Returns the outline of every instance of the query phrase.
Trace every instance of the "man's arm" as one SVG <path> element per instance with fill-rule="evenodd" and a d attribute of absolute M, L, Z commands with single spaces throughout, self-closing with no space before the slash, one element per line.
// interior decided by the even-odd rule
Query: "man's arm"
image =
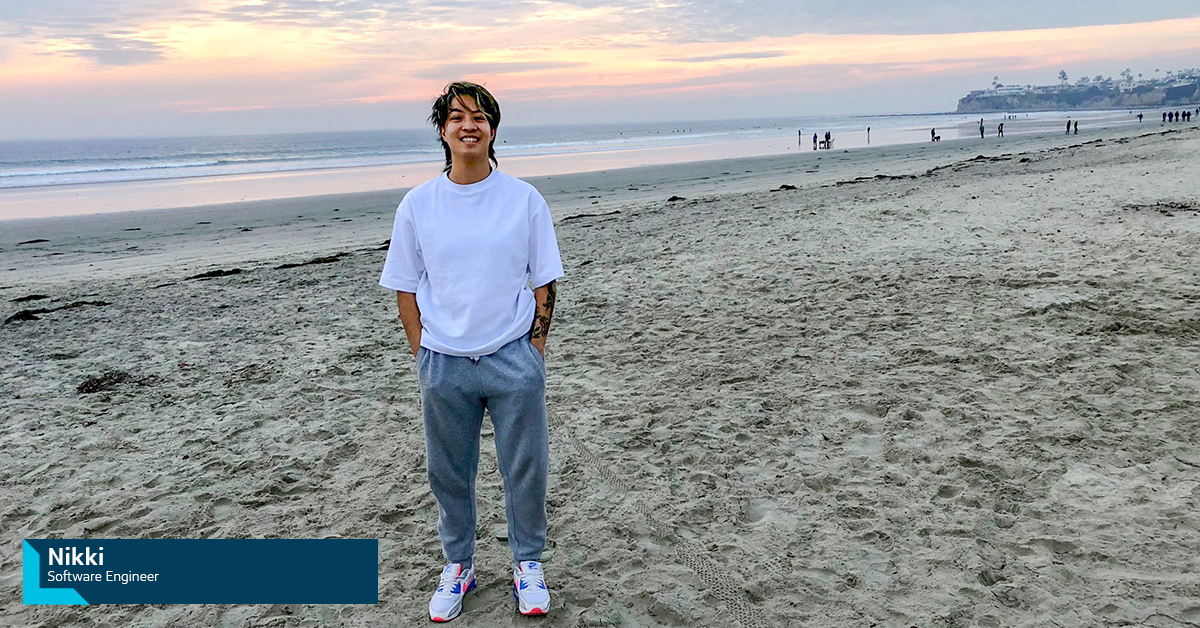
<path fill-rule="evenodd" d="M 539 287 L 534 290 L 536 309 L 531 331 L 531 341 L 544 357 L 545 351 L 545 346 L 551 323 L 556 295 L 556 280 L 544 286 Z"/>
<path fill-rule="evenodd" d="M 415 357 L 419 349 L 422 329 L 420 319 L 420 313 L 417 303 L 415 293 L 397 291 L 397 300 L 400 319 L 409 342 L 411 350 Z"/>

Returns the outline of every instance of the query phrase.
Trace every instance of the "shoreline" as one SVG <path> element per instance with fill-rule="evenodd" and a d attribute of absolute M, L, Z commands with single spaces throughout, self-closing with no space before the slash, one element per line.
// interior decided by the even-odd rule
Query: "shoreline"
<path fill-rule="evenodd" d="M 199 271 L 224 264 L 281 258 L 290 252 L 329 253 L 335 249 L 371 246 L 388 238 L 394 209 L 409 187 L 395 189 L 304 196 L 165 209 L 7 220 L 0 245 L 0 288 L 26 283 L 67 282 L 86 277 L 126 276 L 179 269 Z M 760 191 L 790 184 L 804 191 L 864 177 L 913 175 L 969 157 L 1049 150 L 1102 139 L 1131 138 L 1196 127 L 1167 127 L 1152 129 L 1126 126 L 1089 129 L 1079 136 L 1050 133 L 1015 134 L 1010 137 L 890 145 L 654 165 L 525 178 L 545 195 L 556 221 L 575 214 L 619 211 L 624 207 L 677 196 L 690 197 Z M 41 238 L 50 242 L 19 244 Z"/>
<path fill-rule="evenodd" d="M 431 161 L 388 165 L 343 166 L 237 174 L 180 176 L 171 178 L 95 183 L 74 183 L 0 188 L 0 204 L 6 209 L 0 223 L 36 218 L 181 208 L 326 195 L 404 189 L 438 174 L 442 163 Z M 558 154 L 501 156 L 501 167 L 511 175 L 527 178 L 730 159 L 808 154 L 810 129 L 801 142 L 789 134 L 713 143 L 629 149 L 599 150 Z M 916 127 L 874 129 L 874 143 L 867 143 L 865 129 L 835 130 L 835 151 L 873 149 L 926 143 L 927 131 Z M 1006 122 L 1010 137 L 1053 130 L 1054 119 L 1022 119 L 989 121 L 989 133 L 994 134 L 995 122 Z M 977 140 L 973 125 L 965 121 L 941 127 L 944 141 Z M 1135 122 L 1104 117 L 1102 111 L 1092 118 L 1096 126 L 1092 130 L 1135 126 Z"/>

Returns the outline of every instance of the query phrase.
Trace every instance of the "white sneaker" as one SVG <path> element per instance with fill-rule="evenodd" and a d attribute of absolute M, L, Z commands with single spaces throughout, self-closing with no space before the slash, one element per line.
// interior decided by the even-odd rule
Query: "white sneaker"
<path fill-rule="evenodd" d="M 518 603 L 518 609 L 521 614 L 529 616 L 547 614 L 550 607 L 550 595 L 544 579 L 541 563 L 537 561 L 521 561 L 514 570 L 514 588 L 513 593 Z"/>
<path fill-rule="evenodd" d="M 446 622 L 452 620 L 460 614 L 464 595 L 475 587 L 475 571 L 473 566 L 465 571 L 460 563 L 452 563 L 443 568 L 438 586 L 430 601 L 429 607 L 430 619 L 436 622 Z"/>

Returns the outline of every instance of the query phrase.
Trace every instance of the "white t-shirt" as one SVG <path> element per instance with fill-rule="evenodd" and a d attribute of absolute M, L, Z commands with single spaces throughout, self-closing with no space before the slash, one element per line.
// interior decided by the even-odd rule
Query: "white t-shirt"
<path fill-rule="evenodd" d="M 494 169 L 486 179 L 469 185 L 454 184 L 445 173 L 410 190 L 399 205 L 380 284 L 391 290 L 415 293 L 422 324 L 421 346 L 440 353 L 472 357 L 488 355 L 530 331 L 536 307 L 530 283 L 538 288 L 564 276 L 548 204 L 532 185 Z"/>

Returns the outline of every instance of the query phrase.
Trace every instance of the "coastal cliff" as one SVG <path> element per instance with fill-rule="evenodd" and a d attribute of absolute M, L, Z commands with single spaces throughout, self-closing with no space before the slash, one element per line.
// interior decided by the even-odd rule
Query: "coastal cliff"
<path fill-rule="evenodd" d="M 984 90 L 972 92 L 958 101 L 957 112 L 966 113 L 1065 110 L 1125 109 L 1152 107 L 1181 107 L 1200 103 L 1200 80 L 1183 84 L 1167 85 L 1144 84 L 1123 89 L 1111 81 L 1091 84 L 1067 86 L 1028 86 L 1015 91 L 1011 88 Z"/>

